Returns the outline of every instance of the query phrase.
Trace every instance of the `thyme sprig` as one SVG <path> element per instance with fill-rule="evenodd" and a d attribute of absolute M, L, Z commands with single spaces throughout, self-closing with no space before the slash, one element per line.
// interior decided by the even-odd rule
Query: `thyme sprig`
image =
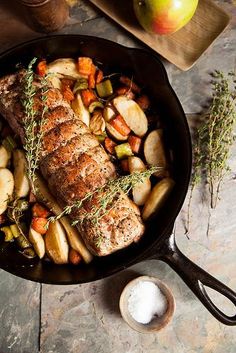
<path fill-rule="evenodd" d="M 95 200 L 94 204 L 92 208 L 89 212 L 85 212 L 81 217 L 73 222 L 72 225 L 77 225 L 81 226 L 84 221 L 90 221 L 94 226 L 98 225 L 100 220 L 115 207 L 115 203 L 119 198 L 122 192 L 127 195 L 133 187 L 142 182 L 160 169 L 160 168 L 155 166 L 151 166 L 150 168 L 144 171 L 140 172 L 135 172 L 129 175 L 125 176 L 121 176 L 115 179 L 111 179 L 104 185 L 91 192 L 87 193 L 82 199 L 75 201 L 71 206 L 66 206 L 61 214 L 49 218 L 49 222 L 55 221 L 66 215 L 70 214 L 74 209 L 80 209 L 84 204 L 87 201 Z"/>
<path fill-rule="evenodd" d="M 36 177 L 35 173 L 39 166 L 40 153 L 42 148 L 43 130 L 43 126 L 45 122 L 45 115 L 48 109 L 46 102 L 47 100 L 47 94 L 48 88 L 47 81 L 47 77 L 40 77 L 40 87 L 37 89 L 33 82 L 35 77 L 35 74 L 33 70 L 33 66 L 38 58 L 33 58 L 30 62 L 23 78 L 23 95 L 22 104 L 24 108 L 24 117 L 23 121 L 24 133 L 24 149 L 26 153 L 27 167 L 27 175 L 29 179 L 32 189 L 33 193 L 36 193 L 35 183 Z M 40 97 L 42 105 L 42 110 L 38 119 L 37 115 L 40 113 L 35 109 L 35 102 L 34 98 L 40 89 Z"/>
<path fill-rule="evenodd" d="M 194 146 L 193 153 L 194 160 L 192 178 L 188 208 L 187 232 L 189 228 L 190 218 L 190 206 L 194 188 L 201 182 L 207 182 L 210 198 L 210 207 L 215 208 L 218 200 L 222 182 L 225 176 L 230 169 L 228 165 L 228 159 L 230 155 L 230 148 L 234 141 L 234 129 L 236 121 L 236 85 L 235 75 L 232 71 L 226 76 L 222 71 L 215 71 L 213 75 L 212 90 L 212 102 L 203 122 L 197 130 L 196 138 L 196 142 Z"/>
<path fill-rule="evenodd" d="M 17 226 L 20 233 L 24 240 L 29 243 L 29 241 L 24 232 L 22 228 L 21 219 L 24 215 L 24 210 L 19 205 L 20 199 L 18 198 L 13 198 L 8 205 L 8 215 L 9 219 L 13 221 Z"/>

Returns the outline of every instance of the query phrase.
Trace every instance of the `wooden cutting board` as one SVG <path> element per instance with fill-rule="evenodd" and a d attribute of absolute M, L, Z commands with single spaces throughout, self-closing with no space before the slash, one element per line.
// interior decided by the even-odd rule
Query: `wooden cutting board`
<path fill-rule="evenodd" d="M 173 34 L 163 36 L 150 34 L 144 31 L 138 23 L 135 17 L 132 5 L 132 0 L 89 0 L 107 15 L 155 51 L 174 64 L 179 68 L 183 70 L 187 70 L 191 68 L 197 60 L 228 25 L 230 18 L 228 14 L 210 0 L 199 0 L 198 8 L 190 22 L 180 30 Z"/>

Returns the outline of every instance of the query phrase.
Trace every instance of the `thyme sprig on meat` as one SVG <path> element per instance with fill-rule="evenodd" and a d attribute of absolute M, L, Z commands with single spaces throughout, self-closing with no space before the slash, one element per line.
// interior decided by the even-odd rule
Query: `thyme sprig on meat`
<path fill-rule="evenodd" d="M 196 137 L 196 141 L 193 152 L 194 161 L 189 203 L 188 208 L 187 232 L 189 228 L 190 218 L 190 205 L 194 188 L 201 182 L 205 182 L 206 181 L 209 187 L 210 201 L 210 207 L 215 208 L 218 200 L 222 182 L 224 177 L 230 169 L 228 165 L 228 159 L 230 155 L 230 148 L 235 138 L 234 133 L 233 134 L 236 121 L 236 85 L 235 74 L 231 72 L 226 76 L 220 71 L 215 71 L 213 75 L 212 90 L 212 102 L 203 122 L 197 131 Z"/>
<path fill-rule="evenodd" d="M 36 177 L 35 175 L 36 171 L 39 167 L 39 163 L 40 153 L 42 148 L 43 130 L 42 128 L 44 124 L 45 120 L 45 115 L 48 109 L 46 102 L 47 100 L 47 92 L 48 90 L 47 77 L 40 77 L 40 84 L 38 89 L 34 83 L 35 75 L 33 70 L 33 66 L 38 58 L 33 58 L 30 62 L 23 78 L 23 95 L 22 104 L 24 108 L 24 113 L 25 113 L 23 121 L 24 133 L 24 149 L 26 153 L 27 167 L 27 175 L 29 179 L 32 189 L 33 193 L 36 193 L 35 183 Z M 40 90 L 40 98 L 42 107 L 40 112 L 35 109 L 35 96 Z"/>
<path fill-rule="evenodd" d="M 94 204 L 90 210 L 82 214 L 80 219 L 75 220 L 71 225 L 80 225 L 86 221 L 90 221 L 94 225 L 98 225 L 102 217 L 103 217 L 112 210 L 122 191 L 126 196 L 131 190 L 135 186 L 140 183 L 142 183 L 145 179 L 150 177 L 153 173 L 157 172 L 160 168 L 155 166 L 151 166 L 150 168 L 144 171 L 140 172 L 135 172 L 129 175 L 125 176 L 121 176 L 115 179 L 111 179 L 104 185 L 91 192 L 87 193 L 82 199 L 76 201 L 71 205 L 65 207 L 62 213 L 57 216 L 51 217 L 50 216 L 49 221 L 54 221 L 59 219 L 65 215 L 69 214 L 75 209 L 79 209 L 85 205 L 86 201 L 94 200 Z"/>

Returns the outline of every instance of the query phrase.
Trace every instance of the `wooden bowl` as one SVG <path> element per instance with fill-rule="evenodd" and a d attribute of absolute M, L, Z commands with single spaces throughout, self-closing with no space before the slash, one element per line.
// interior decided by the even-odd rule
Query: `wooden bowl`
<path fill-rule="evenodd" d="M 175 308 L 175 301 L 173 296 L 169 288 L 161 281 L 155 277 L 147 276 L 140 276 L 133 280 L 128 283 L 123 290 L 120 299 L 119 303 L 120 309 L 121 314 L 125 322 L 133 329 L 141 333 L 153 333 L 158 331 L 164 328 L 171 320 L 173 316 Z M 152 282 L 158 286 L 162 293 L 166 297 L 167 303 L 167 307 L 166 311 L 162 316 L 158 317 L 158 316 L 154 317 L 152 321 L 148 324 L 144 324 L 140 323 L 133 319 L 128 309 L 128 300 L 130 296 L 132 288 L 141 281 L 147 281 Z"/>

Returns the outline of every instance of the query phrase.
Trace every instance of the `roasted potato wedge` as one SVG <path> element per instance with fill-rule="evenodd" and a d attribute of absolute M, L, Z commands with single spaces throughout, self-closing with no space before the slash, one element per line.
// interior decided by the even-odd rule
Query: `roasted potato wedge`
<path fill-rule="evenodd" d="M 149 165 L 153 165 L 159 167 L 160 167 L 160 171 L 158 171 L 153 175 L 158 176 L 166 176 L 167 168 L 168 168 L 167 161 L 164 148 L 163 139 L 163 133 L 162 129 L 158 129 L 150 132 L 146 138 L 144 144 L 144 154 L 146 161 Z"/>
<path fill-rule="evenodd" d="M 18 198 L 26 197 L 28 194 L 30 190 L 30 185 L 26 172 L 27 166 L 27 162 L 25 156 L 25 154 L 23 150 L 21 150 L 17 149 L 13 151 L 13 157 L 14 175 L 15 193 Z"/>
<path fill-rule="evenodd" d="M 40 259 L 44 257 L 45 253 L 45 245 L 43 236 L 39 233 L 35 231 L 32 227 L 30 227 L 29 234 L 29 240 L 31 244 L 32 244 L 34 249 L 36 253 L 39 257 Z"/>
<path fill-rule="evenodd" d="M 148 220 L 151 216 L 157 212 L 158 210 L 163 204 L 172 190 L 175 184 L 174 180 L 170 178 L 164 178 L 153 187 L 150 194 L 145 203 L 142 213 L 142 217 L 144 221 Z"/>
<path fill-rule="evenodd" d="M 66 234 L 64 229 L 58 220 L 57 221 L 49 223 L 49 226 L 45 236 L 45 246 L 46 252 L 48 256 L 54 263 L 59 264 L 64 264 L 68 263 L 69 246 L 67 241 Z"/>
<path fill-rule="evenodd" d="M 84 106 L 80 93 L 76 93 L 75 98 L 72 102 L 72 104 L 71 106 L 75 113 L 79 118 L 81 120 L 88 126 L 89 126 L 90 122 L 90 114 L 86 107 Z"/>
<path fill-rule="evenodd" d="M 5 211 L 7 208 L 8 201 L 11 196 L 12 196 L 14 188 L 14 179 L 13 175 L 10 170 L 9 170 L 5 168 L 0 168 L 0 215 L 5 212 Z"/>
<path fill-rule="evenodd" d="M 81 77 L 77 69 L 77 61 L 71 58 L 60 58 L 62 59 L 58 59 L 52 62 L 47 65 L 46 73 L 49 74 L 54 74 L 58 77 L 61 78 L 66 76 L 66 77 L 77 80 L 77 79 Z"/>
<path fill-rule="evenodd" d="M 151 189 L 151 183 L 150 178 L 146 178 L 144 181 L 137 184 L 135 186 L 132 190 L 133 198 L 135 204 L 139 206 L 144 205 L 150 193 Z M 133 156 L 128 158 L 128 162 L 130 174 L 131 173 L 144 171 L 146 168 L 143 162 L 139 157 Z"/>
<path fill-rule="evenodd" d="M 110 136 L 118 141 L 126 141 L 128 137 L 129 136 L 125 136 L 121 134 L 114 128 L 113 127 L 110 123 L 106 122 L 106 129 L 108 133 Z"/>
<path fill-rule="evenodd" d="M 147 118 L 145 114 L 138 104 L 133 100 L 128 98 L 125 96 L 119 96 L 113 99 L 113 104 L 119 113 L 124 119 L 129 127 L 137 136 L 141 137 L 145 135 L 148 129 L 148 122 Z"/>
<path fill-rule="evenodd" d="M 85 245 L 76 227 L 72 227 L 70 219 L 66 215 L 60 219 L 60 221 L 64 228 L 66 232 L 68 241 L 71 247 L 75 250 L 79 252 L 85 263 L 89 263 L 92 261 L 93 257 Z M 42 177 L 41 178 L 38 174 L 35 183 L 38 190 L 37 198 L 44 204 L 56 215 L 61 215 L 62 209 L 54 198 L 49 191 L 47 186 Z"/>
<path fill-rule="evenodd" d="M 106 126 L 105 121 L 101 112 L 102 111 L 98 111 L 94 112 L 90 120 L 90 124 L 89 126 L 92 133 L 96 135 L 102 135 L 104 133 L 105 129 Z"/>
<path fill-rule="evenodd" d="M 136 172 L 141 171 L 139 172 L 146 170 L 146 166 L 145 165 L 141 159 L 141 158 L 134 156 L 132 156 L 128 158 L 128 162 L 129 168 L 130 173 Z"/>
<path fill-rule="evenodd" d="M 116 114 L 115 113 L 114 109 L 111 106 L 107 105 L 103 110 L 103 116 L 106 122 L 108 122 L 113 118 L 114 118 Z"/>
<path fill-rule="evenodd" d="M 53 87 L 58 89 L 61 90 L 62 85 L 61 81 L 59 77 L 55 75 L 51 75 L 53 76 L 49 76 L 47 79 L 52 85 Z"/>
<path fill-rule="evenodd" d="M 0 145 L 0 168 L 6 168 L 9 160 L 10 160 L 11 154 L 12 153 L 8 152 L 6 148 L 2 145 L 1 147 Z"/>

